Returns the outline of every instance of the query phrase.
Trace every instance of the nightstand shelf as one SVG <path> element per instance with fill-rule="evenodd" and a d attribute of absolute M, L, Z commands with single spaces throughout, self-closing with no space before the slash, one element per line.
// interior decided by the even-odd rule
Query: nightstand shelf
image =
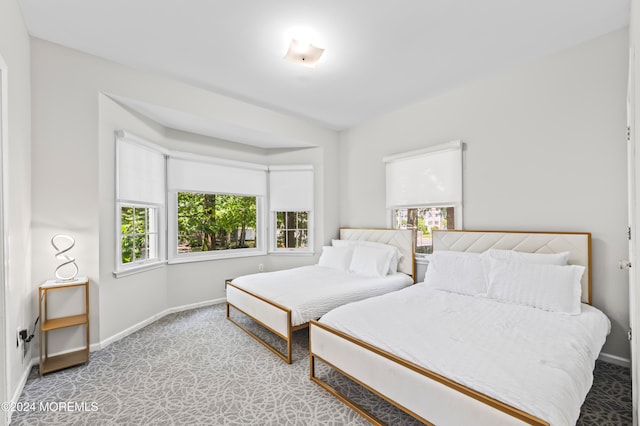
<path fill-rule="evenodd" d="M 47 331 L 79 325 L 88 324 L 88 318 L 86 314 L 79 314 L 81 315 L 76 315 L 46 320 L 42 325 L 42 330 Z"/>
<path fill-rule="evenodd" d="M 44 360 L 41 365 L 41 374 L 44 374 L 62 369 L 88 362 L 86 351 L 84 349 L 76 351 L 49 357 Z"/>
<path fill-rule="evenodd" d="M 60 282 L 53 280 L 49 280 L 39 287 L 39 312 L 41 320 L 40 334 L 40 375 L 88 362 L 89 360 L 89 345 L 90 341 L 89 330 L 89 280 L 85 277 L 78 277 L 71 281 L 64 281 Z M 69 290 L 76 288 L 81 288 L 84 292 L 84 312 L 77 314 L 48 319 L 49 311 L 48 293 L 52 291 Z M 49 354 L 49 332 L 66 328 L 84 326 L 85 328 L 85 344 L 82 349 L 51 356 Z"/>

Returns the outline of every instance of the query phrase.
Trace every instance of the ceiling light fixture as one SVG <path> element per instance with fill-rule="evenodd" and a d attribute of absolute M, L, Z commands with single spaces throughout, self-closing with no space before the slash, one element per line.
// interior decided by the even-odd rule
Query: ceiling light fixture
<path fill-rule="evenodd" d="M 309 42 L 305 40 L 293 38 L 285 55 L 284 58 L 294 63 L 313 68 L 322 55 L 325 49 L 313 45 Z"/>

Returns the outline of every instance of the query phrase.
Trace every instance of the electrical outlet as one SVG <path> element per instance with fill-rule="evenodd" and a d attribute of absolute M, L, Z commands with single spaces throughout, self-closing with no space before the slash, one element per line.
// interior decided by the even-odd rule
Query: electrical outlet
<path fill-rule="evenodd" d="M 264 270 L 264 266 L 261 262 L 259 265 L 258 263 L 258 270 L 259 272 L 263 272 Z"/>
<path fill-rule="evenodd" d="M 16 337 L 16 348 L 18 348 L 22 344 L 26 346 L 26 341 L 28 337 L 28 331 L 27 329 L 23 329 L 20 327 L 17 328 Z"/>

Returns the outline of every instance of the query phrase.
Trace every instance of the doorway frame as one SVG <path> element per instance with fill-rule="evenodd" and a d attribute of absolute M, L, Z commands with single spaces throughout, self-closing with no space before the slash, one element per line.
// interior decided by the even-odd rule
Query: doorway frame
<path fill-rule="evenodd" d="M 8 375 L 9 361 L 10 357 L 9 350 L 11 346 L 8 340 L 11 335 L 8 329 L 9 322 L 7 316 L 9 310 L 7 296 L 8 273 L 7 256 L 7 242 L 5 236 L 5 232 L 7 225 L 6 202 L 6 157 L 8 138 L 8 68 L 4 59 L 0 54 L 0 238 L 2 242 L 0 246 L 0 358 L 0 401 L 9 401 L 10 393 Z M 9 424 L 11 416 L 11 411 L 5 411 L 0 418 L 0 425 L 4 426 Z"/>

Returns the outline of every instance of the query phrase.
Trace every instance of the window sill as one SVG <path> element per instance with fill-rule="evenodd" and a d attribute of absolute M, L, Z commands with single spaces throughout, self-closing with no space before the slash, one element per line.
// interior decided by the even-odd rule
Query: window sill
<path fill-rule="evenodd" d="M 289 251 L 285 250 L 277 250 L 275 251 L 269 251 L 268 255 L 281 256 L 312 256 L 316 253 L 312 251 L 301 251 L 293 250 Z"/>
<path fill-rule="evenodd" d="M 178 264 L 196 262 L 229 259 L 249 257 L 262 256 L 268 254 L 264 251 L 259 251 L 250 251 L 230 253 L 228 252 L 224 253 L 220 253 L 213 255 L 208 253 L 200 254 L 192 254 L 177 256 L 169 259 L 167 264 Z"/>
<path fill-rule="evenodd" d="M 163 260 L 164 261 L 160 261 L 146 264 L 132 267 L 125 269 L 114 271 L 113 272 L 114 277 L 117 278 L 125 277 L 131 275 L 163 267 L 168 262 Z"/>

